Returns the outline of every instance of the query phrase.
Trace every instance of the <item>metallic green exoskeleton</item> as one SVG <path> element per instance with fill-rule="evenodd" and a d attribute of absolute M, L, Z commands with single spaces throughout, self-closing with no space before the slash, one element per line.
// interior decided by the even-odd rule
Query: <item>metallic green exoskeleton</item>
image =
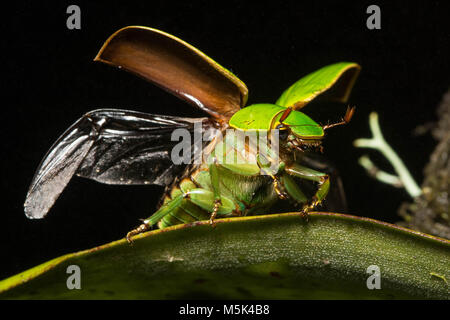
<path fill-rule="evenodd" d="M 157 224 L 160 228 L 202 220 L 209 220 L 214 225 L 214 218 L 269 213 L 276 202 L 289 200 L 297 205 L 304 216 L 324 200 L 330 188 L 330 175 L 304 165 L 301 161 L 308 150 L 320 150 L 326 129 L 349 122 L 355 110 L 350 107 L 340 122 L 321 126 L 299 110 L 312 100 L 319 97 L 346 103 L 360 69 L 356 63 L 342 62 L 329 65 L 300 79 L 287 89 L 274 104 L 267 103 L 245 106 L 249 90 L 241 80 L 197 49 L 173 36 L 158 30 L 144 27 L 127 27 L 116 32 L 106 41 L 95 59 L 133 72 L 207 112 L 211 117 L 196 119 L 153 115 L 124 110 L 102 109 L 87 113 L 62 135 L 44 159 L 33 180 L 25 202 L 25 212 L 29 218 L 40 218 L 44 216 L 74 174 L 109 184 L 157 184 L 167 186 L 159 209 L 138 227 L 127 234 L 127 239 Z M 170 150 L 174 147 L 173 139 L 168 139 L 170 132 L 181 127 L 191 132 L 198 123 L 202 137 L 209 131 L 209 140 L 200 142 L 200 157 L 184 166 L 174 164 Z M 305 192 L 302 180 L 317 186 L 313 193 Z"/>
<path fill-rule="evenodd" d="M 325 198 L 331 185 L 327 174 L 303 166 L 296 162 L 296 157 L 301 157 L 300 153 L 310 147 L 320 147 L 320 142 L 324 135 L 324 130 L 332 125 L 322 127 L 301 112 L 271 104 L 256 104 L 247 107 L 236 113 L 229 121 L 229 126 L 239 131 L 257 130 L 259 134 L 275 129 L 282 131 L 279 135 L 283 139 L 279 140 L 281 151 L 276 167 L 271 169 L 269 164 L 264 165 L 258 161 L 259 153 L 253 154 L 254 150 L 236 137 L 236 132 L 228 130 L 226 135 L 214 146 L 206 161 L 171 186 L 164 198 L 163 205 L 137 229 L 131 232 L 129 236 L 157 223 L 162 228 L 177 224 L 209 219 L 213 223 L 215 216 L 242 216 L 267 213 L 276 201 L 290 198 L 303 205 L 302 211 L 305 215 Z M 240 150 L 247 147 L 251 159 L 237 163 L 224 160 L 218 161 L 216 155 L 217 150 L 223 149 L 222 156 L 227 156 L 230 152 L 239 156 Z M 293 178 L 304 179 L 317 182 L 318 188 L 312 199 L 308 199 Z M 342 122 L 333 125 L 348 123 L 354 109 L 349 109 Z M 266 162 L 274 160 L 265 156 Z M 234 139 L 227 139 L 231 134 Z"/>

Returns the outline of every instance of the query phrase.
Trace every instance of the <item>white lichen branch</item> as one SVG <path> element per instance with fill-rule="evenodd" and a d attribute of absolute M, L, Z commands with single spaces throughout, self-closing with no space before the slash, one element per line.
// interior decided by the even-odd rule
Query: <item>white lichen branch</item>
<path fill-rule="evenodd" d="M 384 183 L 389 184 L 397 188 L 403 188 L 404 186 L 402 182 L 399 178 L 398 176 L 383 171 L 376 166 L 370 159 L 367 155 L 363 155 L 358 159 L 358 163 L 364 168 L 365 168 L 369 175 L 378 180 Z"/>
<path fill-rule="evenodd" d="M 373 136 L 371 139 L 358 139 L 354 141 L 354 146 L 362 148 L 371 148 L 380 151 L 391 164 L 397 174 L 397 176 L 392 175 L 376 168 L 367 156 L 363 156 L 359 163 L 373 176 L 378 180 L 386 183 L 398 186 L 402 185 L 410 195 L 414 198 L 420 195 L 422 191 L 415 181 L 402 161 L 392 148 L 391 148 L 382 135 L 378 120 L 378 115 L 376 112 L 372 112 L 369 117 L 370 128 Z"/>

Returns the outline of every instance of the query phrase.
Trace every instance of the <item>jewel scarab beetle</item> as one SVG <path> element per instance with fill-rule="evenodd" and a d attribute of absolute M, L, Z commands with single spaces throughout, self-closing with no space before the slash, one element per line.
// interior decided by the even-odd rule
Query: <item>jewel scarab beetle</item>
<path fill-rule="evenodd" d="M 266 213 L 279 201 L 291 201 L 305 215 L 324 200 L 330 190 L 330 175 L 307 165 L 315 162 L 309 150 L 320 149 L 326 130 L 334 126 L 349 123 L 355 108 L 349 108 L 341 121 L 322 126 L 299 110 L 315 98 L 325 98 L 346 103 L 361 66 L 351 62 L 342 62 L 329 65 L 300 79 L 285 91 L 276 102 L 246 106 L 248 90 L 245 84 L 229 71 L 189 44 L 169 34 L 152 28 L 131 26 L 117 31 L 104 44 L 95 59 L 138 75 L 208 113 L 210 117 L 194 118 L 150 114 L 120 109 L 101 109 L 88 112 L 73 124 L 53 145 L 40 164 L 33 179 L 24 204 L 26 217 L 34 219 L 45 216 L 74 174 L 108 184 L 153 184 L 167 186 L 158 210 L 138 227 L 127 234 L 127 239 L 157 224 L 160 228 L 200 220 L 210 220 L 212 224 L 217 216 L 241 216 Z M 181 162 L 173 158 L 179 141 L 173 138 L 173 133 L 180 129 L 195 136 L 188 146 L 193 152 Z M 315 190 L 310 195 L 303 186 L 306 181 L 314 185 Z M 252 143 L 252 135 L 259 143 Z"/>

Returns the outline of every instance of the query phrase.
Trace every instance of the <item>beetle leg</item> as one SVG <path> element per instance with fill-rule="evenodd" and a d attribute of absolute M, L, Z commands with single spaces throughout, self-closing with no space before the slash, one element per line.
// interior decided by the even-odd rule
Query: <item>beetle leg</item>
<path fill-rule="evenodd" d="M 212 213 L 209 221 L 214 228 L 215 224 L 214 220 L 217 215 L 228 215 L 234 213 L 239 212 L 239 208 L 233 199 L 223 196 L 218 199 L 215 198 L 214 192 L 206 189 L 196 188 L 198 189 L 193 189 L 188 192 L 188 196 L 191 202 L 203 209 Z"/>
<path fill-rule="evenodd" d="M 281 176 L 281 182 L 289 196 L 298 203 L 303 204 L 307 203 L 308 200 L 306 196 L 301 190 L 297 184 L 294 180 L 294 179 L 284 172 L 283 172 Z"/>
<path fill-rule="evenodd" d="M 147 231 L 153 225 L 157 223 L 166 216 L 178 208 L 183 207 L 183 200 L 185 199 L 199 207 L 207 211 L 212 212 L 210 219 L 211 226 L 215 225 L 214 220 L 217 215 L 224 215 L 239 211 L 238 210 L 237 206 L 233 200 L 223 196 L 216 200 L 215 197 L 214 192 L 206 189 L 198 188 L 190 190 L 175 197 L 167 202 L 149 218 L 144 220 L 142 225 L 131 231 L 127 234 L 126 238 L 128 242 L 132 243 L 132 237 L 140 233 Z"/>
<path fill-rule="evenodd" d="M 288 195 L 295 201 L 300 204 L 304 204 L 304 206 L 301 212 L 302 217 L 306 219 L 307 221 L 308 217 L 307 213 L 304 209 L 307 205 L 308 200 L 306 196 L 302 191 L 294 180 L 294 179 L 290 177 L 287 173 L 283 172 L 281 176 L 281 181 Z"/>
<path fill-rule="evenodd" d="M 305 204 L 302 210 L 302 215 L 307 216 L 308 212 L 312 210 L 318 206 L 325 198 L 328 193 L 330 186 L 330 180 L 328 175 L 324 173 L 302 166 L 298 164 L 294 164 L 289 166 L 286 166 L 285 170 L 287 174 L 303 179 L 309 180 L 313 181 L 318 182 L 319 186 L 311 202 Z"/>
<path fill-rule="evenodd" d="M 158 209 L 153 215 L 143 221 L 143 224 L 127 233 L 126 238 L 129 243 L 132 243 L 132 238 L 133 236 L 149 230 L 151 226 L 155 224 L 165 216 L 180 206 L 183 199 L 188 196 L 188 193 L 184 194 L 181 194 L 169 201 Z"/>
<path fill-rule="evenodd" d="M 150 226 L 150 225 L 143 223 L 143 224 L 127 233 L 126 238 L 126 239 L 131 245 L 132 241 L 132 237 L 135 235 L 145 232 L 145 231 L 149 230 Z"/>
<path fill-rule="evenodd" d="M 209 221 L 211 226 L 215 228 L 215 224 L 214 220 L 218 212 L 221 205 L 222 205 L 220 193 L 220 189 L 219 175 L 217 165 L 217 160 L 215 156 L 212 163 L 209 166 L 209 176 L 210 174 L 211 183 L 214 195 L 214 205 L 212 213 Z"/>
<path fill-rule="evenodd" d="M 264 157 L 268 163 L 264 166 L 260 160 L 261 154 L 258 154 L 257 159 L 257 164 L 260 169 L 260 171 L 267 175 L 271 177 L 273 181 L 273 185 L 274 189 L 278 196 L 281 200 L 287 199 L 288 195 L 284 192 L 282 184 L 279 179 L 278 177 L 281 171 L 282 173 L 284 168 L 285 163 L 279 163 L 275 173 L 271 167 L 272 161 L 274 161 L 272 158 L 266 155 Z"/>
<path fill-rule="evenodd" d="M 287 199 L 288 196 L 286 192 L 282 191 L 280 187 L 282 187 L 282 183 L 280 183 L 279 179 L 275 176 L 274 175 L 270 175 L 273 180 L 273 183 L 274 189 L 277 194 L 279 198 L 279 199 L 283 200 Z"/>
<path fill-rule="evenodd" d="M 216 218 L 217 214 L 217 213 L 219 209 L 222 204 L 221 200 L 219 199 L 215 199 L 213 211 L 210 218 L 209 222 L 212 227 L 215 227 L 215 223 L 214 219 Z"/>

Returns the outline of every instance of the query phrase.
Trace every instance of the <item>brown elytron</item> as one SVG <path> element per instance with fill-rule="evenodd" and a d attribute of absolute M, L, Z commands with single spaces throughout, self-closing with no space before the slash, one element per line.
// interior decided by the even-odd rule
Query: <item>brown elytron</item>
<path fill-rule="evenodd" d="M 155 29 L 144 27 L 126 27 L 113 34 L 105 43 L 94 60 L 107 63 L 111 65 L 125 69 L 138 75 L 196 106 L 210 114 L 215 118 L 221 120 L 227 120 L 236 112 L 245 105 L 248 92 L 247 87 L 234 75 L 198 50 L 176 37 Z"/>

